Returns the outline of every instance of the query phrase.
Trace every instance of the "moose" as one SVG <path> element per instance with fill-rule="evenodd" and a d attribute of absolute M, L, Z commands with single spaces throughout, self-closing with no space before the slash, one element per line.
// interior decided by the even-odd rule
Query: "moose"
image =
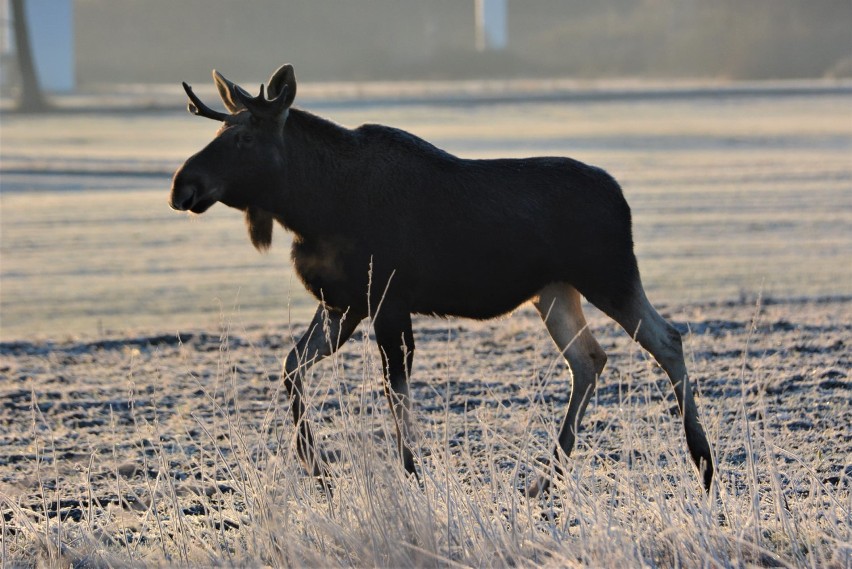
<path fill-rule="evenodd" d="M 488 319 L 503 315 L 530 300 L 569 367 L 573 381 L 568 406 L 547 470 L 557 474 L 571 452 L 585 410 L 608 358 L 588 328 L 581 305 L 582 297 L 612 318 L 654 357 L 671 381 L 683 421 L 688 449 L 708 492 L 714 475 L 711 448 L 701 424 L 685 364 L 680 334 L 648 301 L 642 285 L 633 246 L 630 209 L 617 182 L 603 170 L 566 157 L 473 160 L 457 157 L 403 130 L 371 123 L 351 130 L 293 106 L 297 84 L 292 64 L 276 70 L 256 98 L 214 70 L 213 78 L 227 113 L 206 106 L 185 82 L 189 112 L 224 123 L 209 144 L 184 162 L 174 175 L 169 203 L 172 209 L 200 214 L 218 202 L 244 212 L 251 243 L 260 251 L 270 248 L 274 221 L 292 233 L 292 262 L 302 283 L 320 302 L 310 325 L 286 357 L 282 376 L 291 404 L 298 454 L 309 474 L 325 480 L 328 468 L 306 419 L 302 383 L 308 369 L 343 346 L 362 320 L 370 318 L 382 363 L 384 387 L 395 426 L 397 447 L 405 470 L 416 477 L 411 428 L 411 402 L 408 385 L 415 349 L 411 314 Z M 531 497 L 550 490 L 551 477 L 544 474 L 525 487 Z"/>

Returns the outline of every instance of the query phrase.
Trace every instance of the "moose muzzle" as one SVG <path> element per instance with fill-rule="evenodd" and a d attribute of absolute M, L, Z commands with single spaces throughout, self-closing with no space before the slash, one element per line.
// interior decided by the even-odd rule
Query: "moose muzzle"
<path fill-rule="evenodd" d="M 200 214 L 204 212 L 217 202 L 216 192 L 205 188 L 205 185 L 199 181 L 187 176 L 182 168 L 176 174 L 173 180 L 169 203 L 170 207 L 174 210 L 179 211 L 189 211 L 193 213 Z"/>

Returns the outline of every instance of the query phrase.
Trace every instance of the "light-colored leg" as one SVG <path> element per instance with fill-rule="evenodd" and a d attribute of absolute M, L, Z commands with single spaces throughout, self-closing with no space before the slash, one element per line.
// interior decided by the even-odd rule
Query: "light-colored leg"
<path fill-rule="evenodd" d="M 581 295 L 576 289 L 565 283 L 553 283 L 542 289 L 533 302 L 557 347 L 566 359 L 572 374 L 572 388 L 566 415 L 561 427 L 555 454 L 556 461 L 553 466 L 558 471 L 560 449 L 566 458 L 572 451 L 584 412 L 596 386 L 596 382 L 606 363 L 606 355 L 589 330 L 581 306 Z M 549 478 L 541 477 L 527 490 L 528 496 L 535 496 L 546 490 L 550 483 Z"/>
<path fill-rule="evenodd" d="M 682 414 L 687 443 L 691 456 L 703 478 L 704 488 L 709 491 L 713 476 L 713 465 L 709 443 L 699 419 L 697 407 L 692 391 L 684 358 L 680 333 L 655 310 L 648 300 L 640 285 L 632 302 L 628 303 L 627 308 L 609 314 L 653 356 L 669 377 L 675 393 L 679 409 Z"/>

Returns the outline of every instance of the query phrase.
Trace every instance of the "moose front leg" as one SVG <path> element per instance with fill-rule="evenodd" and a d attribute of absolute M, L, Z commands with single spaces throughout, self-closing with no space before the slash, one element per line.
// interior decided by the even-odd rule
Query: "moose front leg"
<path fill-rule="evenodd" d="M 333 353 L 349 339 L 362 318 L 320 304 L 308 328 L 288 355 L 284 365 L 284 384 L 290 399 L 292 413 L 297 432 L 297 452 L 305 467 L 314 476 L 325 478 L 325 465 L 316 448 L 312 431 L 309 422 L 305 420 L 305 406 L 303 400 L 303 376 L 316 363 Z"/>
<path fill-rule="evenodd" d="M 396 311 L 385 305 L 374 322 L 374 327 L 377 343 L 380 349 L 383 367 L 385 392 L 392 412 L 396 429 L 397 445 L 405 470 L 417 478 L 411 446 L 411 402 L 408 384 L 413 361 L 414 343 L 410 313 L 406 311 Z"/>

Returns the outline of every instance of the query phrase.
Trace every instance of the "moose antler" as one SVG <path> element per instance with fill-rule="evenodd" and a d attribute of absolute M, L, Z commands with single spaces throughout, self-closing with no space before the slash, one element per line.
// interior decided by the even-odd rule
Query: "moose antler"
<path fill-rule="evenodd" d="M 181 83 L 190 100 L 186 108 L 193 114 L 218 121 L 227 122 L 232 122 L 233 115 L 216 111 L 210 108 L 197 97 L 192 90 L 191 86 L 184 82 Z"/>
<path fill-rule="evenodd" d="M 256 97 L 252 97 L 243 89 L 237 85 L 233 85 L 232 92 L 237 101 L 243 105 L 251 114 L 253 117 L 265 119 L 278 120 L 282 118 L 286 118 L 287 98 L 287 94 L 289 89 L 286 85 L 274 99 L 267 99 L 265 93 L 265 87 L 261 83 L 259 95 Z"/>

